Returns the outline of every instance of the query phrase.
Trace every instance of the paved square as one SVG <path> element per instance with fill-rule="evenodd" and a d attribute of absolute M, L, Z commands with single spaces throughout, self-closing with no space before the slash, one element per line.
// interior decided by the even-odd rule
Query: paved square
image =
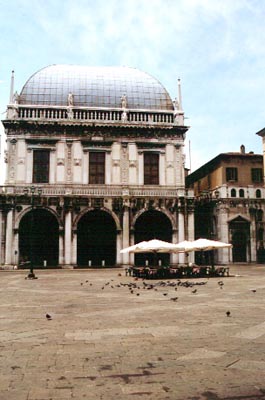
<path fill-rule="evenodd" d="M 87 270 L 35 270 L 38 279 L 32 280 L 25 279 L 29 271 L 0 271 L 0 278 L 0 369 L 0 400 L 49 400 L 88 399 L 119 400 L 136 399 L 174 400 L 265 399 L 265 265 L 234 265 L 229 267 L 233 277 L 197 279 L 181 280 L 159 281 L 153 280 L 145 281 L 126 276 L 123 270 L 117 269 Z M 51 315 L 51 321 L 46 318 L 46 313 Z M 230 310 L 230 317 L 225 313 Z"/>

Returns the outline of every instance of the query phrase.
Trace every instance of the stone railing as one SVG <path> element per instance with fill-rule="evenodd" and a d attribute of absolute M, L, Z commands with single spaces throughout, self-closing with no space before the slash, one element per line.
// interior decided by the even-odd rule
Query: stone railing
<path fill-rule="evenodd" d="M 178 125 L 178 122 L 173 110 L 172 111 L 156 110 L 152 111 L 148 110 L 111 109 L 105 109 L 78 107 L 34 106 L 16 104 L 14 105 L 8 105 L 7 115 L 7 119 L 17 120 L 50 121 L 63 121 L 95 123 L 141 125 L 165 125 L 167 126 Z"/>
<path fill-rule="evenodd" d="M 192 191 L 187 192 L 184 188 L 177 188 L 165 186 L 166 187 L 156 186 L 158 187 L 129 186 L 127 187 L 115 185 L 99 185 L 101 186 L 93 185 L 53 185 L 29 184 L 27 185 L 10 185 L 0 186 L 0 195 L 16 195 L 20 196 L 22 195 L 33 186 L 36 194 L 40 191 L 42 196 L 72 196 L 83 197 L 87 196 L 92 197 L 141 197 L 173 198 L 189 196 L 187 197 L 193 197 Z"/>

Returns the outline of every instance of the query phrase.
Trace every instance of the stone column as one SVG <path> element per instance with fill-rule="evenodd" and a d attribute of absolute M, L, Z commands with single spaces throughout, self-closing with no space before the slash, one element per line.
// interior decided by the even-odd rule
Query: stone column
<path fill-rule="evenodd" d="M 164 151 L 162 152 L 161 150 L 159 158 L 159 184 L 163 186 L 166 184 L 165 177 L 165 173 L 166 169 L 165 164 L 165 153 Z"/>
<path fill-rule="evenodd" d="M 193 241 L 194 239 L 194 211 L 190 211 L 192 212 L 188 212 L 188 217 L 187 215 L 188 221 L 188 235 L 187 240 L 189 240 Z M 195 252 L 193 251 L 194 252 L 189 252 L 189 257 L 188 255 L 189 262 L 190 262 L 194 263 L 195 259 Z"/>
<path fill-rule="evenodd" d="M 7 213 L 6 232 L 6 238 L 5 257 L 5 263 L 6 265 L 10 265 L 12 262 L 12 256 L 13 232 L 13 211 L 11 208 Z"/>
<path fill-rule="evenodd" d="M 63 266 L 64 262 L 64 242 L 63 231 L 60 231 L 59 234 L 59 265 L 62 266 Z"/>
<path fill-rule="evenodd" d="M 83 184 L 87 184 L 88 183 L 88 179 L 89 163 L 89 154 L 88 150 L 84 150 L 83 157 L 82 175 L 82 180 Z"/>
<path fill-rule="evenodd" d="M 75 229 L 73 232 L 72 249 L 72 265 L 76 265 L 77 263 L 77 232 Z"/>
<path fill-rule="evenodd" d="M 217 231 L 219 235 L 218 240 L 222 241 L 223 242 L 229 243 L 229 233 L 228 216 L 226 206 L 225 204 L 220 204 L 218 207 L 218 227 Z M 218 264 L 227 264 L 232 261 L 232 250 L 223 248 L 225 249 L 219 249 L 217 253 L 218 253 Z"/>
<path fill-rule="evenodd" d="M 26 164 L 26 183 L 32 183 L 33 169 L 33 153 L 32 149 L 28 149 L 27 153 Z"/>
<path fill-rule="evenodd" d="M 11 260 L 13 264 L 18 265 L 19 261 L 18 256 L 19 258 L 19 238 L 18 229 L 15 229 L 14 232 L 14 243 L 12 255 L 12 260 Z"/>
<path fill-rule="evenodd" d="M 179 259 L 178 253 L 174 253 L 171 255 L 171 259 L 173 264 L 177 264 L 178 263 L 178 259 Z M 172 239 L 172 243 L 174 243 L 174 244 L 178 243 L 178 237 L 177 232 L 175 229 L 173 232 Z"/>
<path fill-rule="evenodd" d="M 55 182 L 56 163 L 55 154 L 55 149 L 52 149 L 50 152 L 50 163 L 49 180 L 50 184 L 54 184 Z"/>
<path fill-rule="evenodd" d="M 105 184 L 111 184 L 111 174 L 112 170 L 111 159 L 111 155 L 110 151 L 107 151 L 106 154 L 105 172 Z"/>
<path fill-rule="evenodd" d="M 257 244 L 256 231 L 256 227 L 257 223 L 255 217 L 250 219 L 250 258 L 247 253 L 247 257 L 249 257 L 249 259 L 246 260 L 249 262 L 256 262 L 257 260 L 256 256 L 257 254 Z"/>
<path fill-rule="evenodd" d="M 138 176 L 138 183 L 139 185 L 143 185 L 144 183 L 144 159 L 143 152 L 138 152 L 139 161 Z"/>
<path fill-rule="evenodd" d="M 122 248 L 125 248 L 130 246 L 129 241 L 129 210 L 128 206 L 124 206 L 123 217 L 123 223 Z M 129 263 L 129 255 L 130 254 L 127 253 L 123 254 L 123 263 L 124 265 L 128 265 Z"/>
<path fill-rule="evenodd" d="M 117 251 L 116 256 L 116 264 L 120 265 L 121 263 L 122 265 L 122 259 L 121 255 L 122 256 L 120 252 L 122 248 L 122 235 L 121 231 L 117 231 L 116 242 L 116 247 Z"/>
<path fill-rule="evenodd" d="M 129 242 L 129 246 L 131 246 L 135 244 L 134 237 L 134 231 L 130 231 L 129 229 L 129 238 L 130 238 Z M 134 265 L 134 255 L 135 254 L 131 253 L 129 255 L 129 263 L 132 265 Z"/>
<path fill-rule="evenodd" d="M 3 262 L 3 250 L 2 246 L 3 236 L 3 212 L 4 211 L 0 210 L 0 266 Z"/>
<path fill-rule="evenodd" d="M 178 242 L 184 241 L 185 239 L 185 222 L 184 215 L 181 209 L 180 209 L 178 213 Z M 181 263 L 185 263 L 185 253 L 179 253 L 179 262 Z"/>
<path fill-rule="evenodd" d="M 66 265 L 70 265 L 71 263 L 71 253 L 72 243 L 71 239 L 72 229 L 72 216 L 71 211 L 66 211 L 65 220 L 65 228 L 64 247 L 64 264 Z"/>

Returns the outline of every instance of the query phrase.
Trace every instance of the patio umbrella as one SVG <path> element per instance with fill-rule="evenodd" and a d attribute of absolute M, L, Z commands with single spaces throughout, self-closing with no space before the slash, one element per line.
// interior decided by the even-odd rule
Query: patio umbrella
<path fill-rule="evenodd" d="M 192 241 L 190 241 L 182 242 L 175 246 L 185 247 L 185 252 L 198 251 L 204 252 L 205 251 L 209 251 L 216 250 L 222 248 L 231 248 L 232 246 L 231 244 L 219 241 L 211 240 L 203 238 L 199 238 L 199 239 Z M 211 263 L 213 269 L 214 267 L 214 257 L 213 252 L 210 257 L 211 257 Z"/>
<path fill-rule="evenodd" d="M 136 244 L 132 246 L 125 248 L 120 251 L 122 253 L 167 253 L 176 252 L 176 245 L 172 243 L 156 239 L 153 239 L 149 241 L 143 241 Z M 181 250 L 184 251 L 184 248 Z"/>
<path fill-rule="evenodd" d="M 213 250 L 221 248 L 231 248 L 232 246 L 233 245 L 227 243 L 203 238 L 202 238 L 192 241 L 183 241 L 175 245 L 176 252 L 177 251 L 181 252 L 200 251 L 206 251 Z"/>
<path fill-rule="evenodd" d="M 157 265 L 158 253 L 172 253 L 176 252 L 175 244 L 156 239 L 152 239 L 152 240 L 140 242 L 132 246 L 125 248 L 121 250 L 121 253 L 150 253 L 154 254 L 154 265 Z"/>
<path fill-rule="evenodd" d="M 201 238 L 192 242 L 196 250 L 201 250 L 206 251 L 213 250 L 221 248 L 231 248 L 232 246 L 232 244 L 227 243 L 219 241 L 211 240 L 203 238 Z"/>

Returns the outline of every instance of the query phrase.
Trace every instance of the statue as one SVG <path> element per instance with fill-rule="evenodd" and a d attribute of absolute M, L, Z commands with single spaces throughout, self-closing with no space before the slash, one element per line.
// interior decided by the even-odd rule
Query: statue
<path fill-rule="evenodd" d="M 70 92 L 69 91 L 68 98 L 68 106 L 70 106 L 70 107 L 74 105 L 74 101 L 73 97 L 74 97 L 72 93 Z"/>
<path fill-rule="evenodd" d="M 19 96 L 17 92 L 18 91 L 16 91 L 13 96 L 13 104 L 18 104 Z"/>
<path fill-rule="evenodd" d="M 179 110 L 179 103 L 177 98 L 175 98 L 175 100 L 173 102 L 174 106 L 174 110 Z"/>
<path fill-rule="evenodd" d="M 123 109 L 127 108 L 127 96 L 124 94 L 121 98 L 121 105 Z"/>

